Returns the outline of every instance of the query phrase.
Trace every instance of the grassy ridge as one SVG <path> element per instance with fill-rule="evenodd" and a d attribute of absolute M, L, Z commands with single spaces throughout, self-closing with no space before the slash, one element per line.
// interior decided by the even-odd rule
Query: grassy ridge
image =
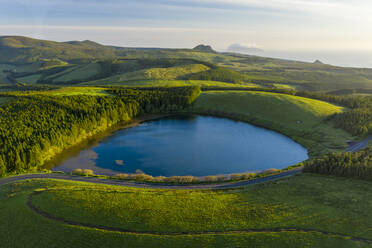
<path fill-rule="evenodd" d="M 196 101 L 191 111 L 200 113 L 215 114 L 230 117 L 249 122 L 278 131 L 290 137 L 309 148 L 310 155 L 317 155 L 324 152 L 334 151 L 346 148 L 346 140 L 351 139 L 350 135 L 339 129 L 333 128 L 332 123 L 325 123 L 324 120 L 333 114 L 342 112 L 344 108 L 328 103 L 312 99 L 295 96 L 266 92 L 228 91 L 214 91 L 210 92 L 204 92 Z"/>
<path fill-rule="evenodd" d="M 76 68 L 93 63 L 105 61 L 119 61 L 123 70 L 120 74 L 152 68 L 158 68 L 154 65 L 144 68 L 142 62 L 146 60 L 157 60 L 162 59 L 183 60 L 176 66 L 184 66 L 190 64 L 190 60 L 199 60 L 199 64 L 209 64 L 213 67 L 219 66 L 234 70 L 236 72 L 229 72 L 223 68 L 224 73 L 202 73 L 196 78 L 189 79 L 208 79 L 220 81 L 226 80 L 236 82 L 242 80 L 251 83 L 282 87 L 294 87 L 305 90 L 327 90 L 367 88 L 372 90 L 372 69 L 352 68 L 345 68 L 322 64 L 316 64 L 246 55 L 219 53 L 205 52 L 188 49 L 148 49 L 124 48 L 105 46 L 90 41 L 78 42 L 57 42 L 37 40 L 24 37 L 0 37 L 0 63 L 8 63 L 12 69 L 16 69 L 17 73 L 26 71 L 31 73 L 56 67 L 72 66 Z M 79 82 L 93 79 L 88 77 L 84 78 L 82 75 L 77 74 L 72 77 L 62 78 L 67 80 L 79 78 Z M 118 73 L 109 73 L 101 78 L 108 78 Z M 143 60 L 139 63 L 129 60 Z M 218 80 L 214 77 L 218 75 Z M 94 75 L 88 73 L 88 76 Z M 99 69 L 96 73 L 100 73 Z"/>
<path fill-rule="evenodd" d="M 190 65 L 178 66 L 167 68 L 154 68 L 125 73 L 98 80 L 92 81 L 87 84 L 100 85 L 104 85 L 121 84 L 126 85 L 126 81 L 154 80 L 175 80 L 185 75 L 198 72 L 204 71 L 210 69 L 206 66 L 201 64 L 194 64 Z"/>
<path fill-rule="evenodd" d="M 350 236 L 372 238 L 372 234 L 369 228 L 372 217 L 369 210 L 372 206 L 371 197 L 371 182 L 358 181 L 339 178 L 309 175 L 300 175 L 292 178 L 238 190 L 220 191 L 194 191 L 150 190 L 51 180 L 40 180 L 26 181 L 0 187 L 0 220 L 0 237 L 3 247 L 84 247 L 119 247 L 217 247 L 295 247 L 371 247 L 364 243 L 357 242 L 337 236 L 317 233 L 292 232 L 266 233 L 247 233 L 173 236 L 169 235 L 129 234 L 98 230 L 90 228 L 74 227 L 49 220 L 32 212 L 26 205 L 27 196 L 36 189 L 41 188 L 48 190 L 33 198 L 32 203 L 38 207 L 57 217 L 88 223 L 125 227 L 135 230 L 173 231 L 180 230 L 227 230 L 265 227 L 269 228 L 287 226 L 313 228 L 320 231 L 328 230 Z"/>
<path fill-rule="evenodd" d="M 33 84 L 38 83 L 36 82 L 40 79 L 41 75 L 42 74 L 33 74 L 33 75 L 22 77 L 17 79 L 20 81 L 27 84 Z"/>
<path fill-rule="evenodd" d="M 7 75 L 4 71 L 4 70 L 8 70 L 13 68 L 13 66 L 5 64 L 0 64 L 0 85 L 5 85 L 9 84 L 9 82 L 6 77 L 7 77 Z"/>
<path fill-rule="evenodd" d="M 84 65 L 67 72 L 58 77 L 53 78 L 53 82 L 71 82 L 86 79 L 92 78 L 100 72 L 101 68 L 98 63 L 89 63 L 91 64 Z"/>
<path fill-rule="evenodd" d="M 133 80 L 135 81 L 118 82 L 116 83 L 112 81 L 108 81 L 107 84 L 108 85 L 100 83 L 90 82 L 79 84 L 85 87 L 85 85 L 90 86 L 101 86 L 99 85 L 107 86 L 115 86 L 138 87 L 182 87 L 189 86 L 212 87 L 226 87 L 230 88 L 235 87 L 258 87 L 258 85 L 248 83 L 243 85 L 239 84 L 234 84 L 216 81 L 189 80 Z"/>

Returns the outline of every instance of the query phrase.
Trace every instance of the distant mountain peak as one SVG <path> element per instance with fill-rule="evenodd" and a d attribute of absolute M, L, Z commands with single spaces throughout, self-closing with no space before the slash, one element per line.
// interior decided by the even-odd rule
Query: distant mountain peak
<path fill-rule="evenodd" d="M 83 41 L 69 41 L 65 42 L 66 44 L 75 45 L 82 45 L 97 46 L 102 46 L 102 45 L 93 41 L 89 40 L 85 40 Z"/>
<path fill-rule="evenodd" d="M 321 62 L 323 61 L 317 60 L 312 63 L 314 64 L 322 65 L 325 63 Z"/>
<path fill-rule="evenodd" d="M 209 45 L 207 45 L 201 44 L 193 48 L 193 50 L 205 52 L 215 52 L 211 46 Z"/>
<path fill-rule="evenodd" d="M 253 54 L 257 53 L 261 53 L 265 51 L 257 46 L 258 45 L 252 44 L 241 44 L 235 43 L 237 44 L 232 44 L 228 47 L 227 51 L 230 52 L 236 53 L 249 54 L 253 53 Z"/>

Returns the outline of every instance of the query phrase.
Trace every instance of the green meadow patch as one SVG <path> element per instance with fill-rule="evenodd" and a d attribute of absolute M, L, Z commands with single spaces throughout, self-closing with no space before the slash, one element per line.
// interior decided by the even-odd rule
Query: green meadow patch
<path fill-rule="evenodd" d="M 343 112 L 344 108 L 322 101 L 296 96 L 267 92 L 243 91 L 211 91 L 207 92 L 203 92 L 190 110 L 195 112 L 229 117 L 248 122 L 278 131 L 290 137 L 304 145 L 310 149 L 310 154 L 315 155 L 325 152 L 341 150 L 346 148 L 346 140 L 352 139 L 351 135 L 340 129 L 334 128 L 332 123 L 324 121 L 330 116 L 334 114 Z"/>
<path fill-rule="evenodd" d="M 305 174 L 273 182 L 251 186 L 239 189 L 225 190 L 166 190 L 142 189 L 54 180 L 31 180 L 0 186 L 0 237 L 2 241 L 2 247 L 99 247 L 103 244 L 108 247 L 283 247 L 371 247 L 367 242 L 356 239 L 372 239 L 372 233 L 369 225 L 372 221 L 372 215 L 369 210 L 372 206 L 371 182 Z M 29 198 L 31 205 L 48 214 L 48 218 L 35 212 L 26 205 Z M 113 231 L 83 226 L 94 225 L 128 231 Z M 61 221 L 76 223 L 70 226 Z M 277 231 L 282 228 L 293 231 Z"/>

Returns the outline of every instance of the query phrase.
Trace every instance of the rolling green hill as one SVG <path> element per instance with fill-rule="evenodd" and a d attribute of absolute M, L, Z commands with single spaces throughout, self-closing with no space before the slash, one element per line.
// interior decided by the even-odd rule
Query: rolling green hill
<path fill-rule="evenodd" d="M 153 68 L 131 72 L 126 73 L 113 76 L 94 81 L 89 82 L 89 84 L 98 85 L 103 85 L 116 84 L 120 83 L 124 85 L 126 81 L 131 81 L 154 80 L 174 80 L 178 79 L 183 76 L 208 70 L 211 68 L 201 64 L 192 64 L 190 65 L 185 65 L 166 68 Z"/>
<path fill-rule="evenodd" d="M 323 91 L 345 89 L 372 89 L 372 69 L 346 68 L 317 63 L 308 63 L 246 55 L 215 52 L 207 46 L 197 46 L 204 49 L 157 49 L 131 48 L 106 46 L 90 41 L 57 42 L 40 40 L 17 36 L 2 36 L 0 40 L 0 64 L 4 64 L 0 67 L 0 82 L 6 83 L 3 70 L 12 70 L 15 78 L 26 83 L 35 83 L 36 76 L 29 78 L 33 74 L 48 74 L 39 79 L 37 83 L 60 83 L 65 84 L 78 83 L 107 78 L 101 82 L 107 85 L 110 77 L 131 72 L 154 68 L 168 68 L 176 66 L 185 66 L 191 64 L 203 64 L 209 67 L 218 66 L 223 70 L 216 72 L 213 68 L 209 71 L 196 73 L 186 79 L 232 82 L 231 77 L 234 77 L 233 83 L 244 81 L 244 82 L 279 88 L 288 87 L 304 90 L 319 90 Z M 165 66 L 158 66 L 151 62 L 162 59 L 169 60 L 169 59 L 178 60 L 178 63 L 169 64 Z M 62 72 L 64 67 L 74 67 L 75 73 L 58 78 L 57 76 L 68 72 Z M 96 67 L 96 72 L 84 70 L 84 66 L 92 63 L 101 65 Z M 47 81 L 48 77 L 59 80 Z M 240 76 L 241 80 L 234 80 Z M 107 60 L 112 61 L 107 64 Z M 28 74 L 19 74 L 21 72 Z"/>
<path fill-rule="evenodd" d="M 324 122 L 328 117 L 334 114 L 343 112 L 344 108 L 322 101 L 296 96 L 266 92 L 242 91 L 210 91 L 202 93 L 195 103 L 191 111 L 234 118 L 240 120 L 244 120 L 271 129 L 278 131 L 290 137 L 308 148 L 310 155 L 317 155 L 321 153 L 336 151 L 346 147 L 346 140 L 352 139 L 351 135 L 340 129 L 334 128 L 331 122 Z"/>
<path fill-rule="evenodd" d="M 142 189 L 53 180 L 31 180 L 0 186 L 0 220 L 0 236 L 2 247 L 103 247 L 147 247 L 284 247 L 337 247 L 342 248 L 371 247 L 363 238 L 371 241 L 372 237 L 369 225 L 372 220 L 371 210 L 371 182 L 313 175 L 297 176 L 281 180 L 234 190 L 168 190 Z M 87 226 L 88 224 L 104 226 L 107 230 Z M 42 215 L 29 206 L 34 206 L 48 215 Z M 122 232 L 113 228 L 121 228 Z"/>

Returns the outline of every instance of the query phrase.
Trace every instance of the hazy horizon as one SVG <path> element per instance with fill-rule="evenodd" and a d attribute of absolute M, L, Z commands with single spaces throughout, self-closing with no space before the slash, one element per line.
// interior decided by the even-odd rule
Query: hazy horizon
<path fill-rule="evenodd" d="M 361 0 L 242 0 L 145 0 L 129 1 L 109 0 L 105 1 L 91 0 L 72 1 L 42 0 L 29 1 L 23 0 L 8 1 L 0 0 L 0 35 L 20 35 L 43 39 L 60 41 L 73 40 L 92 40 L 103 44 L 130 47 L 190 48 L 198 44 L 209 44 L 219 51 L 225 51 L 234 43 L 242 47 L 262 49 L 266 52 L 257 55 L 313 62 L 317 59 L 333 65 L 361 67 L 372 67 L 372 61 L 368 57 L 372 52 L 372 34 L 369 30 L 372 23 L 372 3 Z"/>

